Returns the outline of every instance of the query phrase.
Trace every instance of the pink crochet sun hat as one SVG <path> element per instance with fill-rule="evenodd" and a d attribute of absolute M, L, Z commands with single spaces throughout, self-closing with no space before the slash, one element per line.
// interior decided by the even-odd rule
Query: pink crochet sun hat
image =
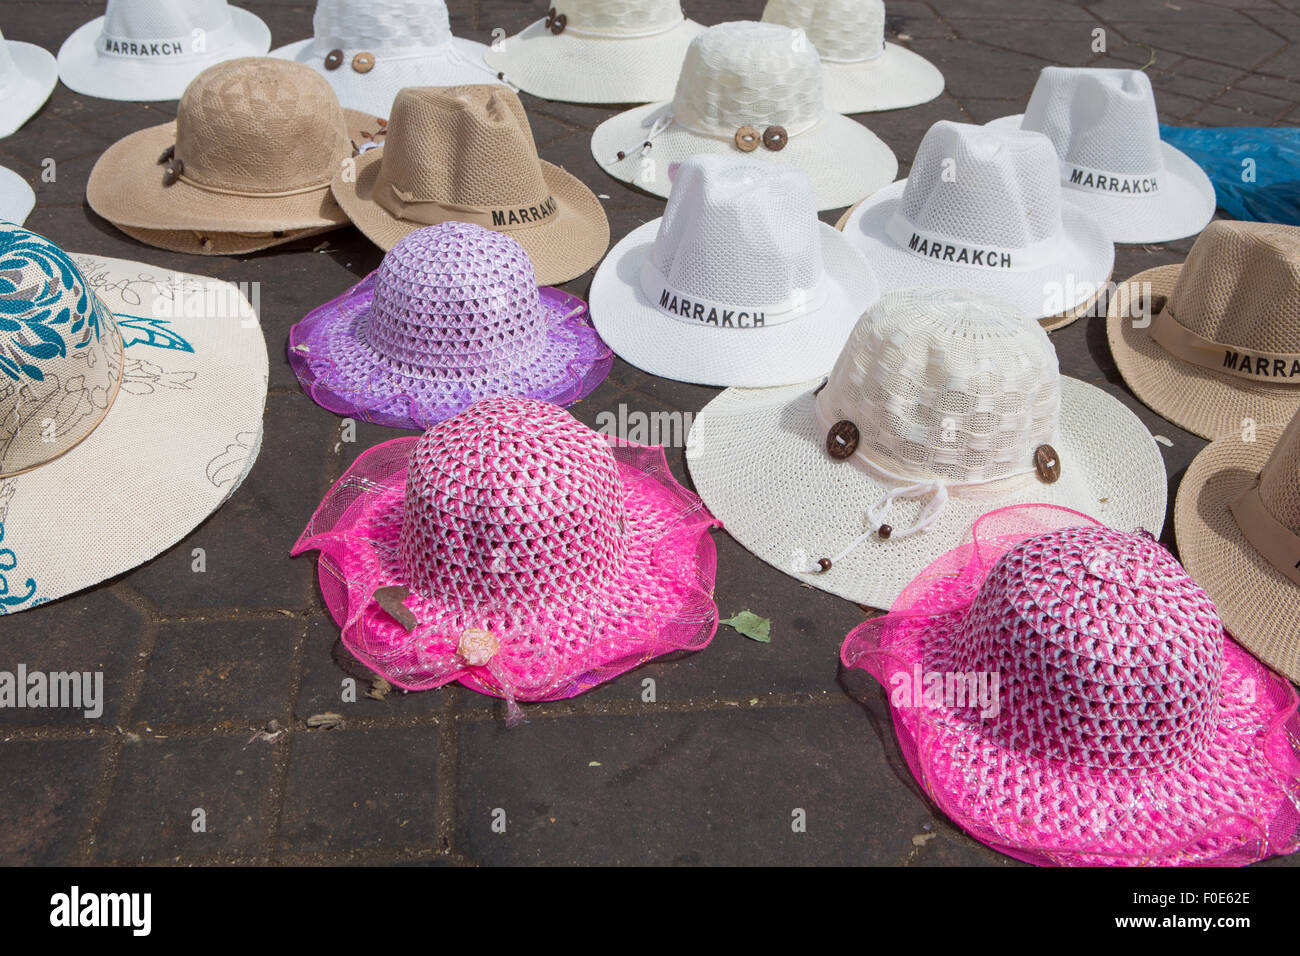
<path fill-rule="evenodd" d="M 717 556 L 708 530 L 718 524 L 695 495 L 672 478 L 661 448 L 620 442 L 588 429 L 556 405 L 525 399 L 490 399 L 416 437 L 399 438 L 365 452 L 328 493 L 292 551 L 320 550 L 319 579 L 326 605 L 342 629 L 342 641 L 359 660 L 394 685 L 414 691 L 454 682 L 512 702 L 569 698 L 661 654 L 706 647 L 718 624 L 712 596 Z"/>
<path fill-rule="evenodd" d="M 586 396 L 605 379 L 614 357 L 592 328 L 584 301 L 557 289 L 539 287 L 528 254 L 513 238 L 477 225 L 449 222 L 422 228 L 404 237 L 385 255 L 379 268 L 343 295 L 314 310 L 291 329 L 288 354 L 294 372 L 312 399 L 330 411 L 383 425 L 423 430 L 456 414 L 483 397 L 529 397 L 567 406 Z"/>
<path fill-rule="evenodd" d="M 1145 532 L 1127 533 L 1104 527 L 1085 515 L 1054 506 L 1028 505 L 992 511 L 975 525 L 972 541 L 944 555 L 910 583 L 888 614 L 857 627 L 842 645 L 843 664 L 867 670 L 888 689 L 896 731 L 912 772 L 941 810 L 975 838 L 1010 856 L 1039 865 L 1239 865 L 1295 851 L 1300 843 L 1300 723 L 1294 689 L 1227 638 L 1215 606 L 1171 554 Z"/>

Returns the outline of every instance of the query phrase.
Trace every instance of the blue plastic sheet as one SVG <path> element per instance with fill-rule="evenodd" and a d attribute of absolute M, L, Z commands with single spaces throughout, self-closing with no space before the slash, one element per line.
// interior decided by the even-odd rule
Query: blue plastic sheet
<path fill-rule="evenodd" d="M 1185 153 L 1206 171 L 1217 192 L 1218 206 L 1230 217 L 1241 220 L 1300 225 L 1300 127 L 1253 127 L 1192 128 L 1161 125 L 1161 137 L 1171 145 Z"/>

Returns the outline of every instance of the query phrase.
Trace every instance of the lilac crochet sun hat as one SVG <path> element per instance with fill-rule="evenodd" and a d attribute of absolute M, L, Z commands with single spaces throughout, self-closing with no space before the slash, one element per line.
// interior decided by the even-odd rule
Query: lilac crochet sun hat
<path fill-rule="evenodd" d="M 330 491 L 293 549 L 294 554 L 318 548 L 320 589 L 348 648 L 360 661 L 398 687 L 420 691 L 453 681 L 511 702 L 568 698 L 663 653 L 704 648 L 717 628 L 717 610 L 712 599 L 716 557 L 709 529 L 717 525 L 698 497 L 674 480 L 661 448 L 635 445 L 592 432 L 558 406 L 531 400 L 492 398 L 431 429 L 422 437 L 399 438 L 365 452 Z"/>
<path fill-rule="evenodd" d="M 455 415 L 480 399 L 491 397 L 528 397 L 566 406 L 586 396 L 605 379 L 614 357 L 590 325 L 585 302 L 558 289 L 539 287 L 527 253 L 512 237 L 470 223 L 448 222 L 423 228 L 403 238 L 386 254 L 379 268 L 343 295 L 316 309 L 290 330 L 289 360 L 303 387 L 318 404 L 337 413 L 384 425 L 422 430 Z"/>
<path fill-rule="evenodd" d="M 975 838 L 1013 857 L 1041 865 L 1239 865 L 1295 851 L 1300 843 L 1300 727 L 1295 690 L 1229 639 L 1214 604 L 1171 554 L 1148 534 L 1107 529 L 1081 513 L 1053 506 L 1033 505 L 1000 509 L 981 518 L 967 543 L 942 556 L 912 581 L 889 612 L 851 631 L 841 651 L 844 666 L 865 668 L 886 687 L 901 748 L 912 772 L 941 810 Z"/>

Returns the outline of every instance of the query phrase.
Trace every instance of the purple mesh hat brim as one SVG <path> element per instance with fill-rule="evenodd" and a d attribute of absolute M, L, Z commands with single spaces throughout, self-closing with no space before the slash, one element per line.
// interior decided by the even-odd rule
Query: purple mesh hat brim
<path fill-rule="evenodd" d="M 480 399 L 497 397 L 532 398 L 567 407 L 587 396 L 606 378 L 613 364 L 613 354 L 591 325 L 585 301 L 552 287 L 539 287 L 540 308 L 547 314 L 546 341 L 534 359 L 503 374 L 483 373 L 446 379 L 411 373 L 374 350 L 359 331 L 369 315 L 379 272 L 375 271 L 337 298 L 317 308 L 290 329 L 288 354 L 291 366 L 307 394 L 319 405 L 335 413 L 390 427 L 423 430 L 460 413 Z"/>

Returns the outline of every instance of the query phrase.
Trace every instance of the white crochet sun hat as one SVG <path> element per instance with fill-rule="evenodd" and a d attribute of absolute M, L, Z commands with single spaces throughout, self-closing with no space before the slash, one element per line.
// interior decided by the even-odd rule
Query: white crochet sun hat
<path fill-rule="evenodd" d="M 747 154 L 754 159 L 794 166 L 809 174 L 819 210 L 842 207 L 890 183 L 897 173 L 897 160 L 892 150 L 864 125 L 825 108 L 821 66 L 816 49 L 792 29 L 774 24 L 734 22 L 714 26 L 701 33 L 689 46 L 672 101 L 650 104 L 616 115 L 596 128 L 592 138 L 592 155 L 610 175 L 660 197 L 668 196 L 676 166 L 695 153 Z"/>
<path fill-rule="evenodd" d="M 192 79 L 214 64 L 235 58 L 265 55 L 270 47 L 270 30 L 255 14 L 221 0 L 107 0 L 106 13 L 75 30 L 63 43 L 58 54 L 59 77 L 70 89 L 88 96 L 119 101 L 159 101 L 179 99 Z"/>
<path fill-rule="evenodd" d="M 736 540 L 766 562 L 807 584 L 872 607 L 888 608 L 911 580 L 936 558 L 963 543 L 978 516 L 1009 504 L 1045 503 L 1070 507 L 1118 529 L 1161 531 L 1167 492 L 1163 459 L 1150 433 L 1122 403 L 1092 385 L 1059 375 L 1055 352 L 1044 330 L 1002 302 L 953 291 L 925 289 L 888 293 L 859 322 L 828 379 L 783 388 L 726 390 L 697 416 L 687 446 L 687 461 L 697 492 Z"/>
<path fill-rule="evenodd" d="M 484 58 L 488 66 L 524 91 L 543 99 L 587 103 L 618 104 L 660 101 L 671 97 L 689 44 L 705 27 L 684 17 L 679 0 L 556 0 L 547 15 L 518 34 L 495 42 Z"/>
<path fill-rule="evenodd" d="M 1042 132 L 1051 140 L 1059 157 L 1064 200 L 1092 214 L 1115 243 L 1160 243 L 1196 235 L 1212 220 L 1217 202 L 1214 187 L 1205 172 L 1188 156 L 1160 139 L 1156 102 L 1148 75 L 1138 70 L 1048 67 L 1041 71 L 1025 114 L 997 119 L 989 125 Z"/>
<path fill-rule="evenodd" d="M 1062 201 L 1053 146 L 1042 134 L 940 121 L 926 132 L 907 179 L 894 183 L 864 200 L 841 220 L 841 228 L 872 265 L 884 291 L 924 287 L 961 289 L 1002 299 L 1051 330 L 1069 323 L 1095 301 L 1112 274 L 1115 249 L 1101 225 L 1085 212 Z"/>
<path fill-rule="evenodd" d="M 827 107 L 838 113 L 854 113 L 889 110 L 915 106 L 937 98 L 944 90 L 944 79 L 938 68 L 910 49 L 885 41 L 885 5 L 882 0 L 768 0 L 762 20 L 802 30 L 821 57 Z"/>
<path fill-rule="evenodd" d="M 57 64 L 53 55 L 42 47 L 28 43 L 6 39 L 0 33 L 0 138 L 11 135 L 36 113 L 51 95 L 58 80 Z"/>
<path fill-rule="evenodd" d="M 35 206 L 36 197 L 33 190 L 23 177 L 8 168 L 0 167 L 0 221 L 22 225 Z"/>
<path fill-rule="evenodd" d="M 452 35 L 445 0 L 318 0 L 313 19 L 313 37 L 278 48 L 271 55 L 308 64 L 327 79 L 343 107 L 387 119 L 395 96 L 404 87 L 447 86 L 496 82 L 495 73 L 482 61 L 487 45 Z"/>
<path fill-rule="evenodd" d="M 801 170 L 742 157 L 708 154 L 689 158 L 681 166 L 663 218 L 642 225 L 617 244 L 598 269 L 589 296 L 593 322 L 602 339 L 624 360 L 656 376 L 706 385 L 756 387 L 793 384 L 828 371 L 861 313 L 880 296 L 870 267 L 840 233 L 817 219 L 811 183 Z"/>

